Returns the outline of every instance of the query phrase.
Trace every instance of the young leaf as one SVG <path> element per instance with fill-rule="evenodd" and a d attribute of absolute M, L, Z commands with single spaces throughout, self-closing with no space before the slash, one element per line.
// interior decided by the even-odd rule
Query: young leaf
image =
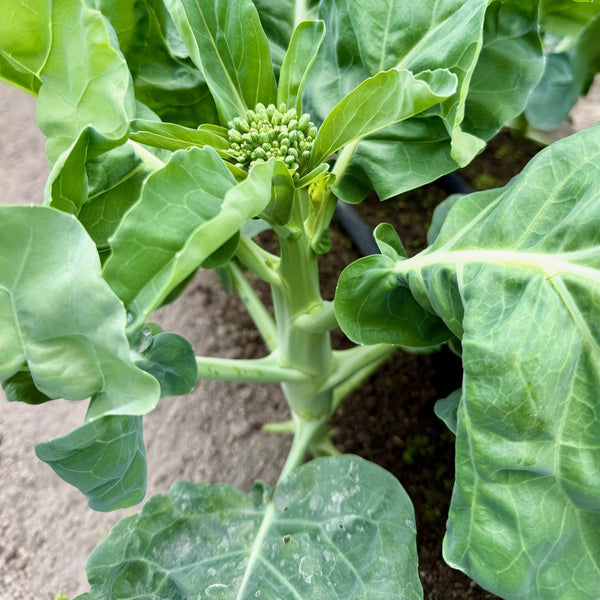
<path fill-rule="evenodd" d="M 191 343 L 181 336 L 171 333 L 161 333 L 154 336 L 149 347 L 142 352 L 141 358 L 135 361 L 136 366 L 149 373 L 161 384 L 161 397 L 166 397 L 187 394 L 193 390 L 197 381 L 197 370 L 195 353 Z"/>
<path fill-rule="evenodd" d="M 199 147 L 210 146 L 216 150 L 227 150 L 230 146 L 227 137 L 227 130 L 223 129 L 224 135 L 220 135 L 212 126 L 201 126 L 196 129 L 189 128 L 174 124 L 142 119 L 136 119 L 131 122 L 131 139 L 140 143 L 173 151 L 184 149 L 194 146 Z"/>
<path fill-rule="evenodd" d="M 47 463 L 62 479 L 79 489 L 87 497 L 90 508 L 99 511 L 110 511 L 135 505 L 143 499 L 146 489 L 146 458 L 142 430 L 142 418 L 138 416 L 107 416 L 85 424 L 64 437 L 54 439 L 36 446 L 36 454 L 40 460 Z"/>
<path fill-rule="evenodd" d="M 299 468 L 277 485 L 274 492 L 257 484 L 251 497 L 225 484 L 210 486 L 177 481 L 167 495 L 156 496 L 149 500 L 141 514 L 121 521 L 89 559 L 86 569 L 92 590 L 80 599 L 119 598 L 123 600 L 145 597 L 163 597 L 171 600 L 204 597 L 250 599 L 263 598 L 289 600 L 312 598 L 323 600 L 366 598 L 382 600 L 421 600 L 422 592 L 418 576 L 414 516 L 410 499 L 396 479 L 381 468 L 358 457 L 346 456 L 317 459 Z"/>
<path fill-rule="evenodd" d="M 596 475 L 600 468 L 600 408 L 597 391 L 600 384 L 600 334 L 596 320 L 600 304 L 600 170 L 600 129 L 599 125 L 550 146 L 536 157 L 516 180 L 490 198 L 491 191 L 461 198 L 450 211 L 434 244 L 416 257 L 390 264 L 380 277 L 396 278 L 398 290 L 408 288 L 425 310 L 436 313 L 462 342 L 464 377 L 457 417 L 456 460 L 457 475 L 444 547 L 444 558 L 489 590 L 505 598 L 562 598 L 595 599 L 600 588 L 600 482 Z M 381 339 L 386 339 L 388 324 L 385 313 L 380 320 Z M 375 322 L 368 320 L 372 342 L 377 341 Z M 350 293 L 342 277 L 337 293 L 343 295 Z M 359 304 L 354 317 L 362 323 Z"/>
<path fill-rule="evenodd" d="M 447 340 L 451 334 L 440 319 L 422 307 L 412 296 L 408 286 L 402 284 L 394 274 L 394 264 L 404 258 L 398 254 L 395 261 L 387 255 L 375 254 L 362 258 L 348 266 L 342 273 L 339 279 L 335 299 L 335 312 L 338 322 L 346 335 L 354 342 L 360 344 L 388 343 L 406 347 L 425 348 L 436 346 Z M 389 247 L 387 254 L 392 251 Z"/>
<path fill-rule="evenodd" d="M 271 191 L 271 199 L 266 208 L 262 211 L 260 216 L 269 223 L 282 226 L 288 223 L 292 213 L 294 197 L 294 182 L 287 166 L 282 160 L 276 160 L 273 167 L 273 173 Z"/>
<path fill-rule="evenodd" d="M 215 100 L 222 122 L 226 123 L 237 116 L 245 115 L 247 108 L 253 108 L 260 102 L 267 105 L 276 101 L 276 85 L 270 57 L 269 45 L 255 7 L 250 0 L 164 0 L 194 62 L 202 72 Z"/>
<path fill-rule="evenodd" d="M 282 64 L 277 93 L 277 105 L 284 103 L 290 108 L 295 107 L 298 115 L 302 115 L 302 96 L 309 72 L 315 60 L 325 34 L 325 29 L 323 21 L 306 21 L 299 24 L 294 32 Z"/>
<path fill-rule="evenodd" d="M 131 364 L 125 331 L 126 317 L 122 305 L 102 278 L 96 249 L 80 224 L 71 216 L 46 207 L 34 206 L 14 206 L 1 208 L 3 226 L 0 232 L 0 319 L 2 334 L 0 341 L 0 380 L 9 380 L 26 363 L 36 387 L 49 398 L 84 399 L 92 395 L 102 399 L 99 405 L 112 414 L 141 414 L 152 409 L 159 398 L 158 382 Z M 125 390 L 119 382 L 123 377 L 128 382 Z"/>
<path fill-rule="evenodd" d="M 271 195 L 271 178 L 273 162 L 256 166 L 245 181 L 237 185 L 225 164 L 210 147 L 202 149 L 193 148 L 176 152 L 165 166 L 154 173 L 147 180 L 140 200 L 127 214 L 111 240 L 112 254 L 104 266 L 104 277 L 139 321 L 160 305 L 167 295 L 207 258 L 235 234 L 247 220 L 259 214 L 269 202 Z"/>
<path fill-rule="evenodd" d="M 319 130 L 314 143 L 308 169 L 313 168 L 326 159 L 329 155 L 350 143 L 358 140 L 397 122 L 408 118 L 428 108 L 454 93 L 456 89 L 456 77 L 444 69 L 432 72 L 426 71 L 414 76 L 408 71 L 392 69 L 366 80 L 342 100 L 327 117 Z"/>

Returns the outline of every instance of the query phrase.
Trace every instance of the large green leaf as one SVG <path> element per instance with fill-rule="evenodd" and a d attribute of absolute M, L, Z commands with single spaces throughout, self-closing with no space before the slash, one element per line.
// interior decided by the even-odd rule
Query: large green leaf
<path fill-rule="evenodd" d="M 308 169 L 314 168 L 330 155 L 346 145 L 412 116 L 428 108 L 454 93 L 456 89 L 456 77 L 446 70 L 426 71 L 414 76 L 410 71 L 391 69 L 366 80 L 342 100 L 325 119 L 316 137 L 311 154 Z"/>
<path fill-rule="evenodd" d="M 188 53 L 162 0 L 93 0 L 94 4 L 110 21 L 117 35 L 120 48 L 126 59 L 133 78 L 137 100 L 147 105 L 164 120 L 188 126 L 196 126 L 201 123 L 218 122 L 216 107 L 201 73 L 191 60 Z"/>
<path fill-rule="evenodd" d="M 126 215 L 111 241 L 112 254 L 104 266 L 104 276 L 129 309 L 139 321 L 160 305 L 170 292 L 216 250 L 236 234 L 244 223 L 260 213 L 270 201 L 273 162 L 256 166 L 245 181 L 238 185 L 225 164 L 211 147 L 201 149 L 193 148 L 176 152 L 165 166 L 154 173 L 147 179 L 141 198 Z"/>
<path fill-rule="evenodd" d="M 260 102 L 267 105 L 276 101 L 276 85 L 270 57 L 269 43 L 263 30 L 256 9 L 251 0 L 164 0 L 166 5 L 189 51 L 191 58 L 201 71 L 211 91 L 223 124 L 238 116 L 245 115 L 247 108 L 253 108 Z"/>
<path fill-rule="evenodd" d="M 102 278 L 96 249 L 82 227 L 73 217 L 50 208 L 38 206 L 2 207 L 2 228 L 0 232 L 0 318 L 2 334 L 0 341 L 0 380 L 8 380 L 27 364 L 36 388 L 48 397 L 78 400 L 93 396 L 90 418 L 110 414 L 142 414 L 154 408 L 159 398 L 159 385 L 154 379 L 134 366 L 129 357 L 129 347 L 125 334 L 126 315 L 121 303 Z"/>
<path fill-rule="evenodd" d="M 538 30 L 537 13 L 538 0 L 506 0 L 492 3 L 486 13 L 483 37 L 483 45 L 469 88 L 465 109 L 465 118 L 463 124 L 465 131 L 482 139 L 487 140 L 494 136 L 506 123 L 513 119 L 523 111 L 532 90 L 541 78 L 544 68 L 544 59 Z"/>
<path fill-rule="evenodd" d="M 495 133 L 506 120 L 516 117 L 524 108 L 529 92 L 541 75 L 543 64 L 535 19 L 524 18 L 525 7 L 515 1 L 489 4 L 480 0 L 466 2 L 451 0 L 435 3 L 417 3 L 400 0 L 381 0 L 369 4 L 339 0 L 320 8 L 328 33 L 307 87 L 307 102 L 320 121 L 348 91 L 348 83 L 355 85 L 381 67 L 406 68 L 414 73 L 427 69 L 448 68 L 458 77 L 458 92 L 422 117 L 418 116 L 371 135 L 360 143 L 343 179 L 337 182 L 337 188 L 343 199 L 355 202 L 362 200 L 372 187 L 384 199 L 431 181 L 467 162 L 481 150 L 485 141 Z"/>
<path fill-rule="evenodd" d="M 153 496 L 139 516 L 130 517 L 117 524 L 103 543 L 90 557 L 86 569 L 92 589 L 79 600 L 158 598 L 177 600 L 197 598 L 292 600 L 306 599 L 333 600 L 420 600 L 422 595 L 417 569 L 414 514 L 410 500 L 396 479 L 383 469 L 358 457 L 346 456 L 317 459 L 301 467 L 278 484 L 274 492 L 258 483 L 250 497 L 224 484 L 212 486 L 177 481 L 167 495 Z"/>
<path fill-rule="evenodd" d="M 595 75 L 600 69 L 600 14 L 598 14 L 583 27 L 576 37 L 573 46 L 566 51 L 551 53 L 546 57 L 546 66 L 542 79 L 530 96 L 525 112 L 528 121 L 535 127 L 548 130 L 556 128 L 567 118 L 570 111 L 580 97 L 586 94 Z"/>
<path fill-rule="evenodd" d="M 87 126 L 93 129 L 93 142 L 88 152 L 96 155 L 121 143 L 127 136 L 129 120 L 134 116 L 135 106 L 130 73 L 123 55 L 118 50 L 112 29 L 99 11 L 88 8 L 81 0 L 53 0 L 49 27 L 51 31 L 51 47 L 40 76 L 42 82 L 37 108 L 37 116 L 40 127 L 48 139 L 46 151 L 51 163 L 55 162 L 62 153 L 70 147 Z"/>
<path fill-rule="evenodd" d="M 600 302 L 600 126 L 555 143 L 537 156 L 505 189 L 460 198 L 449 212 L 434 244 L 417 256 L 389 264 L 388 278 L 396 277 L 398 289 L 407 287 L 425 310 L 435 313 L 461 341 L 464 377 L 456 427 L 456 480 L 444 548 L 446 561 L 470 575 L 484 587 L 506 599 L 557 600 L 567 598 L 596 600 L 600 586 L 600 419 L 600 331 L 597 318 Z M 380 322 L 382 340 L 386 337 L 388 321 L 384 312 Z M 363 285 L 367 288 L 372 274 L 365 273 Z M 349 293 L 341 282 L 337 294 Z M 359 304 L 355 316 L 360 321 Z"/>
<path fill-rule="evenodd" d="M 560 38 L 569 38 L 574 40 L 586 24 L 600 13 L 600 4 L 591 0 L 540 0 L 540 23 L 544 31 Z"/>
<path fill-rule="evenodd" d="M 87 423 L 65 436 L 36 445 L 36 453 L 39 459 L 47 463 L 61 478 L 79 489 L 87 497 L 90 508 L 99 511 L 109 511 L 128 507 L 138 503 L 144 498 L 146 487 L 146 458 L 142 432 L 142 416 L 107 416 Z"/>
<path fill-rule="evenodd" d="M 0 21 L 0 78 L 32 94 L 36 94 L 41 85 L 40 74 L 48 58 L 51 42 L 51 29 L 49 25 L 51 21 L 52 0 L 29 0 L 25 2 L 15 2 L 11 0 L 0 0 L 0 13 L 3 17 Z"/>

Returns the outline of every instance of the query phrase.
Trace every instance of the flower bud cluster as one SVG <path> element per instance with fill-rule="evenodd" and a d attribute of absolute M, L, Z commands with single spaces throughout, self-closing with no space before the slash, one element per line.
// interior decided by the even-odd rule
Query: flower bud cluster
<path fill-rule="evenodd" d="M 232 153 L 238 167 L 246 168 L 273 158 L 279 159 L 285 162 L 290 170 L 295 173 L 301 170 L 307 162 L 317 133 L 317 128 L 310 120 L 310 116 L 304 113 L 299 119 L 295 108 L 287 110 L 286 104 L 281 104 L 278 108 L 271 103 L 267 108 L 260 102 L 254 110 L 248 110 L 246 117 L 237 117 L 230 121 L 228 134 Z"/>

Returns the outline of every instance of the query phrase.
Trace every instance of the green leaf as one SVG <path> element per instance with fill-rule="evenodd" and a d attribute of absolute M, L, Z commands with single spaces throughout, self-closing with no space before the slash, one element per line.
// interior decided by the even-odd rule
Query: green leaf
<path fill-rule="evenodd" d="M 428 245 L 432 245 L 437 238 L 441 230 L 443 224 L 450 210 L 458 200 L 465 196 L 462 194 L 452 194 L 438 204 L 434 210 L 430 226 L 427 232 L 427 241 Z M 495 198 L 495 194 L 493 192 L 490 197 L 490 201 Z"/>
<path fill-rule="evenodd" d="M 537 13 L 538 1 L 505 0 L 492 3 L 486 13 L 483 35 L 483 46 L 470 83 L 465 109 L 463 127 L 465 131 L 484 140 L 489 140 L 508 122 L 523 112 L 533 88 L 538 84 L 544 69 L 544 59 L 538 30 Z"/>
<path fill-rule="evenodd" d="M 228 150 L 230 146 L 227 137 L 227 130 L 218 131 L 214 126 L 201 126 L 197 129 L 189 128 L 174 124 L 141 119 L 137 119 L 131 122 L 131 139 L 140 143 L 173 151 L 184 149 L 194 146 L 199 147 L 210 146 L 216 150 Z"/>
<path fill-rule="evenodd" d="M 295 30 L 284 58 L 279 79 L 277 98 L 277 105 L 285 103 L 288 108 L 295 107 L 298 115 L 302 115 L 302 96 L 309 72 L 315 60 L 325 34 L 325 27 L 323 21 L 306 21 L 299 24 Z"/>
<path fill-rule="evenodd" d="M 20 370 L 9 378 L 1 382 L 2 387 L 5 393 L 7 400 L 13 402 L 18 401 L 33 405 L 38 405 L 52 400 L 37 389 L 29 371 L 30 370 Z"/>
<path fill-rule="evenodd" d="M 408 257 L 399 236 L 391 224 L 383 223 L 375 228 L 374 236 L 379 249 L 382 254 L 393 260 L 396 260 Z"/>
<path fill-rule="evenodd" d="M 530 96 L 525 112 L 526 117 L 530 124 L 539 129 L 548 130 L 556 128 L 567 118 L 569 113 L 579 98 L 587 93 L 594 76 L 600 69 L 600 13 L 582 28 L 575 40 L 573 47 L 563 52 L 550 53 L 546 58 L 546 66 L 542 79 Z"/>
<path fill-rule="evenodd" d="M 435 413 L 446 425 L 452 433 L 456 434 L 457 428 L 457 417 L 458 409 L 462 395 L 462 389 L 458 389 L 453 392 L 447 397 L 439 400 L 435 403 L 434 408 Z"/>
<path fill-rule="evenodd" d="M 278 225 L 286 225 L 292 215 L 295 188 L 291 173 L 284 162 L 280 160 L 276 160 L 273 167 L 273 171 L 271 191 L 271 199 L 269 203 L 260 215 L 268 223 Z"/>
<path fill-rule="evenodd" d="M 552 600 L 562 598 L 595 599 L 600 588 L 600 481 L 597 476 L 600 469 L 600 406 L 597 399 L 600 382 L 600 330 L 597 325 L 600 296 L 600 131 L 599 125 L 545 148 L 507 188 L 463 197 L 451 209 L 434 244 L 416 257 L 390 264 L 380 277 L 396 278 L 398 290 L 409 289 L 425 310 L 434 311 L 461 340 L 464 376 L 456 429 L 456 482 L 443 552 L 448 564 L 462 570 L 488 590 L 506 599 Z M 379 319 L 380 340 L 388 340 L 386 313 Z M 341 277 L 338 294 L 349 293 Z M 376 332 L 372 318 L 366 325 Z M 362 284 L 351 280 L 352 288 Z"/>
<path fill-rule="evenodd" d="M 184 395 L 192 391 L 196 385 L 197 379 L 197 370 L 195 353 L 191 343 L 181 336 L 171 333 L 161 333 L 154 336 L 149 347 L 143 351 L 141 358 L 135 361 L 136 366 L 149 373 L 161 384 L 161 397 Z"/>
<path fill-rule="evenodd" d="M 279 73 L 286 51 L 289 47 L 295 24 L 310 20 L 318 19 L 318 0 L 280 0 L 276 1 L 270 0 L 253 0 L 260 18 L 262 27 L 266 34 L 269 41 L 274 69 Z"/>
<path fill-rule="evenodd" d="M 130 73 L 126 61 L 115 45 L 114 33 L 100 12 L 89 8 L 79 0 L 53 0 L 49 26 L 52 41 L 51 48 L 40 75 L 42 86 L 39 91 L 37 116 L 40 127 L 48 139 L 46 151 L 51 164 L 79 138 L 82 131 L 88 126 L 93 133 L 88 155 L 97 155 L 123 142 L 127 137 L 129 121 L 136 111 Z"/>
<path fill-rule="evenodd" d="M 344 270 L 339 278 L 335 297 L 335 315 L 340 326 L 349 339 L 359 344 L 387 343 L 414 348 L 426 348 L 438 345 L 448 339 L 451 335 L 440 319 L 421 307 L 413 298 L 408 287 L 402 284 L 394 274 L 394 267 L 396 261 L 385 255 L 370 255 L 353 263 Z M 399 254 L 396 260 L 403 259 Z"/>
<path fill-rule="evenodd" d="M 456 77 L 445 70 L 419 73 L 416 77 L 411 72 L 392 69 L 366 80 L 342 100 L 326 118 L 318 132 L 314 143 L 308 168 L 312 169 L 334 152 L 350 143 L 358 140 L 397 122 L 408 118 L 428 108 L 455 92 Z M 373 111 L 373 106 L 377 106 L 377 110 Z"/>
<path fill-rule="evenodd" d="M 93 395 L 92 405 L 98 404 L 92 415 L 98 417 L 105 413 L 120 414 L 141 414 L 154 408 L 159 398 L 158 382 L 131 364 L 129 346 L 125 335 L 126 315 L 121 303 L 102 278 L 96 249 L 82 227 L 73 217 L 50 208 L 38 206 L 12 206 L 1 208 L 3 226 L 0 230 L 0 326 L 2 333 L 0 340 L 0 380 L 7 381 L 26 364 L 37 389 L 49 398 L 83 399 Z"/>
<path fill-rule="evenodd" d="M 225 164 L 210 147 L 202 149 L 193 148 L 176 152 L 165 166 L 154 173 L 147 179 L 140 201 L 128 212 L 111 240 L 112 253 L 104 266 L 104 276 L 138 321 L 142 320 L 163 301 L 173 289 L 235 234 L 247 220 L 259 214 L 269 202 L 271 195 L 271 176 L 274 162 L 257 165 L 244 182 L 237 184 Z"/>
<path fill-rule="evenodd" d="M 202 74 L 193 63 L 162 0 L 95 0 L 95 5 L 108 18 L 115 30 L 119 41 L 119 46 L 126 59 L 132 75 L 137 100 L 147 105 L 163 120 L 195 128 L 199 123 L 215 123 L 219 121 L 216 107 Z"/>
<path fill-rule="evenodd" d="M 146 458 L 142 432 L 142 417 L 118 416 L 107 416 L 84 425 L 63 437 L 51 440 L 36 446 L 36 454 L 40 460 L 45 462 L 64 480 L 76 487 L 87 497 L 90 508 L 99 511 L 110 511 L 131 506 L 141 502 L 145 494 L 146 486 Z"/>
<path fill-rule="evenodd" d="M 260 102 L 266 105 L 275 102 L 277 93 L 268 42 L 255 7 L 250 0 L 164 0 L 194 62 L 201 71 L 213 95 L 223 124 L 240 115 L 245 115 L 247 108 L 253 108 Z"/>
<path fill-rule="evenodd" d="M 556 36 L 575 39 L 583 27 L 593 19 L 600 13 L 600 4 L 591 0 L 540 0 L 540 24 L 545 32 Z"/>
<path fill-rule="evenodd" d="M 144 181 L 152 171 L 147 162 L 141 160 L 130 145 L 124 145 L 114 149 L 91 160 L 86 165 L 86 173 L 88 194 L 85 202 L 79 211 L 78 218 L 94 241 L 99 251 L 106 254 L 109 250 L 109 239 L 114 233 L 123 217 L 132 205 L 139 199 Z"/>
<path fill-rule="evenodd" d="M 0 14 L 4 15 L 0 22 L 0 78 L 32 94 L 37 94 L 41 85 L 40 74 L 48 58 L 51 44 L 51 33 L 48 25 L 51 21 L 52 0 L 31 0 L 27 2 L 14 2 L 10 0 L 0 0 Z"/>
<path fill-rule="evenodd" d="M 86 170 L 86 163 L 93 135 L 93 131 L 90 127 L 86 127 L 75 140 L 55 161 L 45 186 L 44 199 L 45 204 L 62 211 L 76 215 L 88 198 L 88 182 Z"/>
<path fill-rule="evenodd" d="M 208 486 L 177 481 L 167 495 L 154 496 L 145 506 L 142 514 L 120 521 L 89 560 L 86 568 L 92 591 L 82 597 L 90 600 L 105 598 L 132 600 L 136 598 L 168 598 L 172 600 L 203 597 L 247 600 L 261 598 L 340 600 L 363 598 L 383 600 L 418 600 L 423 598 L 418 576 L 414 516 L 410 499 L 396 479 L 383 469 L 353 455 L 315 460 L 301 467 L 283 480 L 273 492 L 258 483 L 250 497 L 227 485 Z"/>
<path fill-rule="evenodd" d="M 369 73 L 362 61 L 346 0 L 337 0 L 329 2 L 320 2 L 319 7 L 319 18 L 325 22 L 326 34 L 314 65 L 310 72 L 305 91 L 305 110 L 311 114 L 311 120 L 317 124 L 321 124 L 334 107 L 349 93 L 374 73 Z"/>
<path fill-rule="evenodd" d="M 336 184 L 336 191 L 345 201 L 360 202 L 373 187 L 380 198 L 385 199 L 432 181 L 466 163 L 482 149 L 483 141 L 495 134 L 502 125 L 522 112 L 531 89 L 537 84 L 543 68 L 543 60 L 535 20 L 528 17 L 526 5 L 517 1 L 488 3 L 480 0 L 417 4 L 396 0 L 379 0 L 365 5 L 348 16 L 340 6 L 324 17 L 328 31 L 336 32 L 337 37 L 329 43 L 327 37 L 306 91 L 310 105 L 320 114 L 331 109 L 331 98 L 339 94 L 346 81 L 360 76 L 361 66 L 355 62 L 359 56 L 373 69 L 383 60 L 383 65 L 388 66 L 388 52 L 399 61 L 396 66 L 417 73 L 423 69 L 448 68 L 458 77 L 458 92 L 436 108 L 371 135 L 359 144 L 344 175 Z"/>

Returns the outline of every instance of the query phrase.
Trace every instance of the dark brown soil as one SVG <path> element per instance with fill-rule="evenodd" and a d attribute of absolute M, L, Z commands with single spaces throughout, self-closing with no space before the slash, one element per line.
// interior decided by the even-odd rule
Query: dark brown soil
<path fill-rule="evenodd" d="M 497 598 L 478 586 L 465 575 L 448 567 L 442 559 L 442 543 L 454 478 L 454 436 L 435 415 L 433 409 L 435 402 L 460 387 L 462 376 L 461 360 L 447 349 L 432 355 L 414 355 L 399 351 L 358 390 L 346 399 L 333 419 L 332 425 L 336 431 L 334 441 L 341 451 L 360 455 L 383 466 L 395 475 L 406 489 L 414 504 L 417 521 L 420 572 L 426 600 L 479 600 Z M 409 255 L 414 254 L 425 247 L 426 234 L 435 206 L 448 195 L 439 185 L 433 184 L 382 203 L 372 196 L 356 208 L 371 228 L 384 221 L 394 224 Z M 505 185 L 541 147 L 531 141 L 515 139 L 508 133 L 503 133 L 492 141 L 485 152 L 460 174 L 478 190 Z M 343 266 L 360 256 L 350 239 L 338 224 L 333 223 L 332 252 L 323 258 L 322 277 L 325 297 L 332 297 L 337 276 Z M 333 343 L 342 344 L 339 337 Z"/>

